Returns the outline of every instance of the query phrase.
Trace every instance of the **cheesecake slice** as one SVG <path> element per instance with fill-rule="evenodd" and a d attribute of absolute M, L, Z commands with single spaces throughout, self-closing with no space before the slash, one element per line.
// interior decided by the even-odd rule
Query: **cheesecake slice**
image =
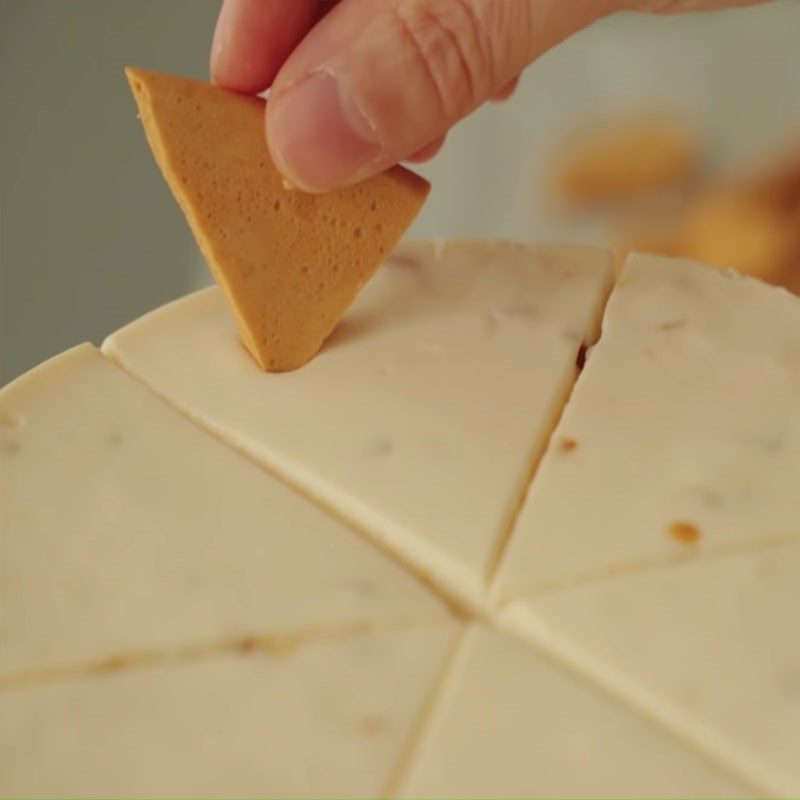
<path fill-rule="evenodd" d="M 283 652 L 259 651 L 210 653 L 203 657 L 172 660 L 94 677 L 75 678 L 56 683 L 0 693 L 0 791 L 4 796 L 87 797 L 383 797 L 402 763 L 417 720 L 437 682 L 453 646 L 458 626 L 444 624 L 320 639 Z"/>
<path fill-rule="evenodd" d="M 800 527 L 800 300 L 786 291 L 731 272 L 723 272 L 686 261 L 636 255 L 630 258 L 606 309 L 600 342 L 592 351 L 554 435 L 524 505 L 499 576 L 498 590 L 504 598 L 579 581 L 609 577 L 617 572 L 797 540 Z"/>
<path fill-rule="evenodd" d="M 613 272 L 608 254 L 589 248 L 460 241 L 402 245 L 366 288 L 317 359 L 291 375 L 263 375 L 238 346 L 231 316 L 218 291 L 201 292 L 155 311 L 107 338 L 103 351 L 189 416 L 332 510 L 418 572 L 432 576 L 456 598 L 469 605 L 479 603 L 535 465 L 576 377 L 582 349 L 594 341 Z"/>
<path fill-rule="evenodd" d="M 280 643 L 321 633 L 444 618 L 448 611 L 438 598 L 343 524 L 325 514 L 231 448 L 198 428 L 87 344 L 52 359 L 0 391 L 0 615 L 0 687 L 155 658 L 164 650 L 235 645 L 253 639 Z"/>
<path fill-rule="evenodd" d="M 642 717 L 512 637 L 477 624 L 466 635 L 442 689 L 410 769 L 400 783 L 401 797 L 461 797 L 484 798 L 536 797 L 748 797 L 753 790 Z"/>
<path fill-rule="evenodd" d="M 692 558 L 678 564 L 638 571 L 517 600 L 506 611 L 522 636 L 572 656 L 605 685 L 615 687 L 653 718 L 675 730 L 697 747 L 751 777 L 768 796 L 794 797 L 800 793 L 800 718 L 797 709 L 800 686 L 800 644 L 791 631 L 796 610 L 800 605 L 800 537 L 794 543 L 705 558 Z"/>

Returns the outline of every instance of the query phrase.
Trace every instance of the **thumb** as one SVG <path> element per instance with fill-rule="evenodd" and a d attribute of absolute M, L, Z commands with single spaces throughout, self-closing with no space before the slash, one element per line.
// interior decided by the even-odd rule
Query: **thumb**
<path fill-rule="evenodd" d="M 603 0 L 359 0 L 343 0 L 310 31 L 282 67 L 271 88 L 267 109 L 267 138 L 275 162 L 290 183 L 308 191 L 322 191 L 364 179 L 416 153 L 442 136 L 452 125 L 501 90 L 538 55 L 603 14 L 606 4 Z"/>

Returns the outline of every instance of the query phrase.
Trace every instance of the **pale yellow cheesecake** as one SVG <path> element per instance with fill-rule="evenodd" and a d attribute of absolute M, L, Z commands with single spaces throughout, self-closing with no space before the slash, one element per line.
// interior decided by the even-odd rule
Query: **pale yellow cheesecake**
<path fill-rule="evenodd" d="M 762 797 L 800 794 L 800 334 L 800 300 L 779 288 L 692 263 L 633 255 L 615 285 L 610 254 L 582 247 L 444 240 L 402 245 L 379 269 L 315 359 L 294 373 L 265 374 L 240 343 L 233 314 L 216 287 L 179 299 L 112 334 L 99 350 L 87 343 L 54 358 L 0 390 L 0 795 L 8 797 Z"/>

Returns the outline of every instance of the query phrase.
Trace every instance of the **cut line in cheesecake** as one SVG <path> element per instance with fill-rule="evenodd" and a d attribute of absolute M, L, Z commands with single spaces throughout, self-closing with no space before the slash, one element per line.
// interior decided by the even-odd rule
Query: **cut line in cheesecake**
<path fill-rule="evenodd" d="M 404 568 L 259 467 L 188 420 L 88 345 L 81 345 L 45 363 L 0 390 L 0 503 L 3 533 L 0 538 L 3 618 L 0 678 L 41 674 L 105 662 L 126 653 L 161 653 L 177 647 L 243 640 L 252 635 L 273 640 L 452 616 L 446 604 Z"/>
<path fill-rule="evenodd" d="M 712 554 L 791 542 L 800 532 L 800 298 L 757 280 L 679 259 L 638 255 L 631 256 L 606 308 L 599 340 L 578 380 L 531 487 L 494 587 L 503 601 L 574 581 Z"/>
<path fill-rule="evenodd" d="M 359 531 L 473 612 L 486 611 L 486 577 L 528 484 L 534 462 L 575 379 L 576 360 L 582 348 L 595 339 L 614 271 L 609 253 L 585 247 L 454 240 L 403 244 L 365 288 L 330 343 L 302 371 L 274 376 L 255 370 L 237 344 L 230 315 L 215 290 L 206 290 L 159 309 L 109 336 L 102 346 L 105 354 L 197 423 L 246 454 Z"/>

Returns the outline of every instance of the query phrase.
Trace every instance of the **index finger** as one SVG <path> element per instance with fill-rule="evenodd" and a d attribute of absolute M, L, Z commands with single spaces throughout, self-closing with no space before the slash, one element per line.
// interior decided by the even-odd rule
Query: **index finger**
<path fill-rule="evenodd" d="M 216 26 L 211 51 L 211 77 L 213 82 L 228 89 L 246 93 L 258 93 L 268 88 L 286 59 L 310 29 L 318 17 L 321 8 L 331 5 L 313 0 L 224 0 Z"/>

